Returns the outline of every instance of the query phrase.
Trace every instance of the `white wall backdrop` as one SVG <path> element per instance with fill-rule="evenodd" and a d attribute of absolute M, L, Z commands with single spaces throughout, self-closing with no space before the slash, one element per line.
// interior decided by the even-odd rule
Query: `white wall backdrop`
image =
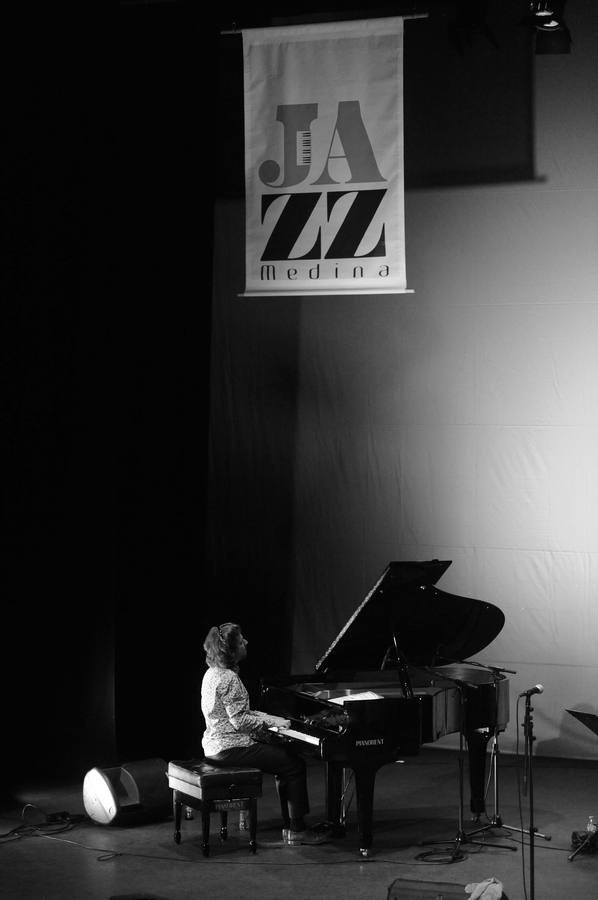
<path fill-rule="evenodd" d="M 438 585 L 446 591 L 489 601 L 505 611 L 505 630 L 477 659 L 513 669 L 511 722 L 502 748 L 514 749 L 516 693 L 541 682 L 546 692 L 534 701 L 537 754 L 597 757 L 598 739 L 565 712 L 568 707 L 598 713 L 598 228 L 597 15 L 583 2 L 580 19 L 571 3 L 572 55 L 535 57 L 535 133 L 537 182 L 410 192 L 406 196 L 407 269 L 414 297 L 302 301 L 295 476 L 296 636 L 314 634 L 313 641 L 295 640 L 294 671 L 309 669 L 391 559 L 451 559 L 454 563 Z"/>
<path fill-rule="evenodd" d="M 571 55 L 535 57 L 535 181 L 412 191 L 406 193 L 407 274 L 415 295 L 241 300 L 243 211 L 239 202 L 223 205 L 217 216 L 212 391 L 214 497 L 216 509 L 220 482 L 232 484 L 222 517 L 227 528 L 250 529 L 254 546 L 260 539 L 260 480 L 280 464 L 276 441 L 285 439 L 285 468 L 291 481 L 290 575 L 280 597 L 294 607 L 292 671 L 309 671 L 390 561 L 439 558 L 454 560 L 438 586 L 446 591 L 491 602 L 504 611 L 507 623 L 498 638 L 476 659 L 513 669 L 511 721 L 501 746 L 514 749 L 516 693 L 542 682 L 546 691 L 534 701 L 537 754 L 596 758 L 598 739 L 566 712 L 567 707 L 598 713 L 598 107 L 598 9 L 588 0 L 572 0 L 566 9 L 574 41 Z M 251 470 L 251 490 L 241 487 L 235 472 Z M 275 436 L 283 403 L 287 411 L 283 435 Z M 227 546 L 223 523 L 213 545 Z"/>

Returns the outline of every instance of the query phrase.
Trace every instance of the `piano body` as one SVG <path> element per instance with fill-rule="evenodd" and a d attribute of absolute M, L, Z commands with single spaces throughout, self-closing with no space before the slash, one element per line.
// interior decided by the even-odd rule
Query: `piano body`
<path fill-rule="evenodd" d="M 326 813 L 334 834 L 345 833 L 341 820 L 343 768 L 351 768 L 354 773 L 361 855 L 367 856 L 371 847 L 374 786 L 378 768 L 401 757 L 417 754 L 421 746 L 461 730 L 468 744 L 471 811 L 476 817 L 483 813 L 487 742 L 494 733 L 505 728 L 509 719 L 509 681 L 500 670 L 464 661 L 488 645 L 504 625 L 504 614 L 492 604 L 447 593 L 434 587 L 451 562 L 434 560 L 427 562 L 392 562 L 309 674 L 266 677 L 262 679 L 260 708 L 291 720 L 291 728 L 273 738 L 294 743 L 304 751 L 318 756 L 326 762 Z"/>

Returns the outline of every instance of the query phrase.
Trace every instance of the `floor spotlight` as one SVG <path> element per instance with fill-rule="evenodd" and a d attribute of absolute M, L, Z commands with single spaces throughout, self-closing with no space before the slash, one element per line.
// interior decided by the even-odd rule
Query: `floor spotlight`
<path fill-rule="evenodd" d="M 136 761 L 105 769 L 93 768 L 85 776 L 83 784 L 83 801 L 86 812 L 93 821 L 105 825 L 135 825 L 165 817 L 171 813 L 171 794 L 166 775 L 167 764 L 164 759 L 153 758 L 146 760 Z"/>

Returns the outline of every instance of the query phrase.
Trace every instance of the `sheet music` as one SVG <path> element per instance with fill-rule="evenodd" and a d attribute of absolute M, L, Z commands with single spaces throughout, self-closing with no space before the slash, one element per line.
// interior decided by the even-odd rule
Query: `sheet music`
<path fill-rule="evenodd" d="M 345 695 L 335 698 L 329 698 L 331 703 L 332 702 L 342 706 L 346 702 L 365 700 L 372 700 L 383 699 L 382 696 L 372 691 L 366 690 L 355 694 Z"/>

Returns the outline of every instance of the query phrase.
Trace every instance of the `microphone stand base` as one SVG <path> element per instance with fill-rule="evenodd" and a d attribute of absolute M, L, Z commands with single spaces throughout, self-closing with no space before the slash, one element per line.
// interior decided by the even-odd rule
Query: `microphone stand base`
<path fill-rule="evenodd" d="M 504 824 L 500 826 L 512 832 L 520 833 L 521 834 L 530 835 L 530 830 L 525 828 L 515 827 Z M 539 837 L 547 841 L 551 841 L 552 837 L 550 834 L 545 834 L 541 833 L 534 829 L 534 837 Z"/>
<path fill-rule="evenodd" d="M 505 835 L 495 834 L 495 832 L 501 829 L 508 829 L 508 826 L 503 825 L 501 818 L 498 816 L 494 816 L 489 822 L 476 828 L 469 832 L 464 833 L 467 840 L 468 840 L 473 836 L 488 832 L 492 832 L 492 836 L 499 837 L 508 837 L 511 835 Z M 476 842 L 488 846 L 493 846 L 516 851 L 518 847 L 493 844 L 490 844 L 485 841 L 478 841 Z"/>

